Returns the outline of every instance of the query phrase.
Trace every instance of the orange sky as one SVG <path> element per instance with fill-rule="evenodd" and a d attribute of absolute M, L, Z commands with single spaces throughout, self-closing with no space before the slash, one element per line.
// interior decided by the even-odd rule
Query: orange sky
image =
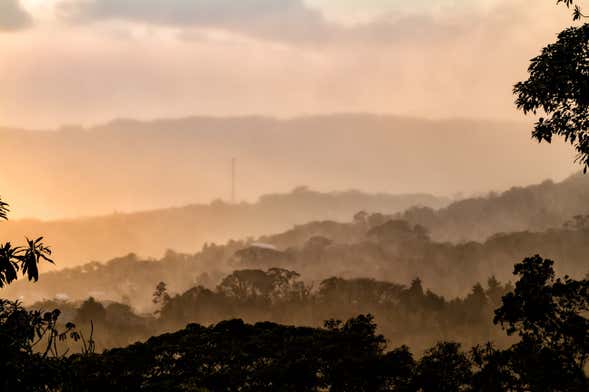
<path fill-rule="evenodd" d="M 0 125 L 51 128 L 70 123 L 95 124 L 117 117 L 154 118 L 199 114 L 220 115 L 253 113 L 282 116 L 315 113 L 344 112 L 375 112 L 431 117 L 517 118 L 511 93 L 512 84 L 525 77 L 527 62 L 570 21 L 569 12 L 552 1 L 498 0 L 414 0 L 410 1 L 388 0 L 242 0 L 35 0 L 4 0 L 0 25 Z"/>

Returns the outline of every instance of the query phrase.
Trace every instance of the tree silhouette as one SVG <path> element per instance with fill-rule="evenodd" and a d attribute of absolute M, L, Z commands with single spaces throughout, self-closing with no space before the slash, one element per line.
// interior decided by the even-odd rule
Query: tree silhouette
<path fill-rule="evenodd" d="M 298 279 L 300 275 L 295 272 L 280 268 L 272 268 L 267 271 L 257 270 L 238 270 L 227 276 L 218 286 L 218 290 L 225 295 L 245 302 L 250 301 L 260 301 L 268 303 L 276 302 L 278 300 L 292 299 L 293 300 L 305 298 L 308 290 Z"/>
<path fill-rule="evenodd" d="M 7 219 L 7 213 L 9 212 L 8 205 L 7 203 L 3 202 L 1 198 L 0 199 L 0 220 L 4 220 Z"/>
<path fill-rule="evenodd" d="M 31 280 L 37 281 L 39 273 L 38 268 L 39 262 L 43 260 L 53 263 L 49 256 L 51 255 L 51 249 L 43 244 L 43 236 L 33 240 L 26 238 L 27 245 L 23 247 L 14 247 L 10 242 L 4 243 L 0 243 L 0 288 L 1 288 L 17 279 L 19 270 Z M 0 220 L 7 220 L 8 204 L 0 200 Z"/>
<path fill-rule="evenodd" d="M 539 56 L 532 59 L 528 69 L 529 75 L 528 80 L 517 83 L 514 88 L 517 108 L 521 110 L 526 114 L 531 113 L 535 115 L 539 112 L 543 113 L 534 126 L 532 136 L 540 142 L 544 141 L 551 143 L 553 136 L 561 136 L 575 147 L 578 154 L 576 160 L 582 164 L 585 173 L 589 167 L 589 23 L 581 26 L 568 28 L 560 33 L 556 42 L 545 47 Z M 574 5 L 574 18 L 577 20 L 584 17 L 579 7 Z M 563 3 L 568 7 L 573 6 L 573 0 L 559 0 L 558 3 Z"/>
<path fill-rule="evenodd" d="M 61 311 L 57 309 L 52 311 L 26 310 L 21 303 L 0 299 L 0 352 L 2 356 L 0 363 L 0 390 L 46 391 L 59 389 L 61 370 L 61 360 L 66 353 L 60 353 L 59 343 L 69 338 L 87 344 L 72 322 L 66 323 L 63 330 L 58 329 L 58 321 Z M 28 239 L 25 247 L 13 247 L 10 242 L 0 244 L 0 288 L 17 280 L 19 270 L 31 280 L 38 281 L 38 264 L 43 260 L 53 263 L 50 257 L 51 249 L 42 243 L 43 237 L 32 240 Z M 0 200 L 0 220 L 7 220 L 8 204 Z M 84 350 L 86 355 L 89 350 Z"/>
<path fill-rule="evenodd" d="M 465 390 L 471 382 L 472 373 L 471 368 L 471 363 L 466 354 L 460 351 L 460 343 L 442 342 L 427 351 L 416 366 L 415 385 L 416 389 L 425 392 L 451 392 Z"/>
<path fill-rule="evenodd" d="M 583 14 L 581 7 L 577 4 L 575 4 L 574 0 L 557 0 L 557 4 L 564 4 L 569 8 L 573 7 L 573 20 L 579 20 L 583 18 L 588 18 L 589 16 Z"/>
<path fill-rule="evenodd" d="M 502 306 L 496 310 L 494 322 L 502 325 L 510 335 L 517 333 L 522 339 L 508 350 L 511 366 L 519 372 L 520 383 L 532 390 L 586 390 L 589 386 L 584 372 L 589 354 L 589 320 L 587 316 L 589 309 L 589 280 L 574 280 L 567 276 L 562 279 L 554 277 L 553 261 L 537 255 L 526 259 L 514 267 L 514 274 L 520 276 L 513 291 L 504 296 Z"/>
<path fill-rule="evenodd" d="M 164 281 L 160 281 L 157 285 L 154 292 L 152 296 L 152 302 L 157 305 L 164 306 L 169 302 L 170 298 L 170 296 L 167 291 L 167 285 Z"/>

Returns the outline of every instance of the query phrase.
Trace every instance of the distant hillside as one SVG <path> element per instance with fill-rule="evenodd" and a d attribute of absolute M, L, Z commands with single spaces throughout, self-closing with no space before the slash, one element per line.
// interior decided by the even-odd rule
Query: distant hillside
<path fill-rule="evenodd" d="M 12 218 L 56 219 L 158 209 L 195 203 L 206 204 L 217 198 L 229 199 L 231 191 L 231 158 L 237 158 L 237 199 L 254 202 L 260 195 L 288 191 L 302 184 L 324 192 L 336 189 L 359 189 L 371 193 L 381 192 L 396 194 L 423 192 L 444 195 L 506 189 L 510 186 L 536 183 L 548 178 L 560 181 L 574 170 L 571 148 L 555 141 L 552 145 L 538 144 L 530 139 L 530 125 L 526 123 L 473 120 L 430 120 L 389 116 L 363 115 L 327 115 L 283 120 L 259 117 L 213 118 L 201 117 L 145 122 L 122 120 L 88 129 L 70 127 L 57 131 L 31 131 L 0 129 L 0 193 L 12 206 Z"/>
<path fill-rule="evenodd" d="M 572 220 L 575 215 L 589 215 L 589 175 L 578 174 L 558 183 L 547 181 L 540 184 L 526 187 L 514 187 L 507 191 L 499 194 L 494 193 L 485 197 L 464 199 L 438 210 L 430 208 L 412 208 L 397 216 L 412 223 L 423 225 L 429 229 L 433 238 L 439 241 L 453 241 L 484 240 L 497 233 L 505 233 L 528 230 L 533 231 L 542 231 L 552 228 L 557 228 Z"/>
<path fill-rule="evenodd" d="M 483 241 L 495 234 L 523 231 L 544 231 L 551 228 L 560 228 L 576 215 L 589 214 L 589 176 L 576 175 L 558 183 L 546 181 L 538 185 L 513 188 L 503 193 L 457 201 L 449 205 L 449 200 L 425 194 L 404 195 L 368 194 L 356 191 L 322 193 L 300 187 L 290 193 L 267 195 L 260 198 L 258 202 L 233 205 L 218 201 L 208 205 L 191 205 L 185 207 L 71 220 L 48 221 L 18 220 L 0 223 L 0 239 L 21 242 L 24 235 L 43 235 L 54 249 L 59 268 L 83 264 L 89 261 L 103 261 L 133 252 L 145 257 L 161 257 L 167 249 L 189 253 L 199 251 L 205 242 L 225 243 L 231 239 L 255 238 L 267 234 L 285 231 L 293 226 L 319 220 L 350 221 L 355 213 L 363 210 L 372 213 L 380 213 L 426 227 L 434 240 L 455 242 L 468 241 Z"/>
<path fill-rule="evenodd" d="M 589 271 L 587 256 L 589 249 L 589 222 L 577 227 L 547 230 L 543 232 L 520 232 L 494 236 L 483 242 L 470 242 L 458 244 L 436 242 L 430 239 L 423 228 L 377 214 L 372 214 L 348 223 L 328 221 L 312 222 L 281 233 L 243 241 L 230 241 L 224 245 L 206 245 L 197 253 L 187 255 L 169 251 L 161 260 L 147 260 L 133 255 L 117 258 L 105 263 L 92 263 L 64 270 L 44 273 L 38 282 L 33 284 L 23 279 L 2 290 L 2 297 L 11 298 L 22 297 L 28 303 L 62 294 L 74 299 L 84 299 L 91 295 L 102 300 L 123 301 L 143 310 L 152 308 L 151 296 L 158 282 L 165 281 L 172 293 L 180 293 L 198 285 L 213 288 L 233 270 L 283 268 L 299 272 L 302 279 L 310 283 L 333 277 L 352 278 L 364 277 L 392 281 L 406 285 L 417 277 L 421 278 L 424 286 L 450 298 L 467 294 L 476 282 L 484 282 L 493 275 L 503 282 L 513 279 L 513 265 L 528 256 L 539 254 L 557 261 L 556 268 L 559 274 L 583 278 Z"/>
<path fill-rule="evenodd" d="M 0 239 L 17 243 L 23 240 L 23 236 L 44 236 L 53 249 L 58 268 L 82 264 L 91 261 L 104 261 L 133 252 L 145 257 L 161 257 L 167 249 L 192 253 L 199 251 L 205 242 L 223 243 L 231 239 L 239 239 L 287 230 L 294 225 L 316 220 L 349 221 L 356 212 L 365 209 L 389 214 L 402 211 L 412 206 L 425 206 L 437 208 L 447 205 L 449 200 L 425 194 L 402 195 L 370 194 L 354 191 L 322 193 L 299 187 L 290 193 L 266 195 L 261 197 L 258 202 L 233 205 L 218 201 L 208 205 L 190 205 L 185 207 L 71 220 L 45 221 L 31 220 L 12 220 L 0 223 Z"/>

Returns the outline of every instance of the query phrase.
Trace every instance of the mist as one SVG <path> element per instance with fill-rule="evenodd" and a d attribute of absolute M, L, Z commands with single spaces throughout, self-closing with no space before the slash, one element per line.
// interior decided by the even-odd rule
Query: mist
<path fill-rule="evenodd" d="M 151 390 L 164 391 L 583 391 L 589 387 L 589 175 L 589 66 L 589 25 L 582 1 L 466 0 L 0 0 L 0 375 L 0 390 L 55 391 Z"/>
<path fill-rule="evenodd" d="M 8 130 L 0 131 L 6 150 L 0 159 L 5 170 L 0 175 L 3 196 L 11 201 L 12 217 L 51 219 L 101 215 L 182 206 L 193 203 L 207 204 L 216 199 L 231 201 L 231 159 L 236 159 L 236 202 L 254 202 L 264 194 L 289 192 L 298 186 L 306 186 L 322 192 L 341 191 L 353 189 L 374 193 L 404 194 L 427 193 L 441 197 L 470 196 L 491 191 L 504 191 L 515 185 L 528 185 L 548 179 L 560 181 L 577 170 L 571 163 L 575 154 L 557 139 L 552 145 L 531 142 L 528 123 L 473 120 L 427 120 L 416 118 L 368 115 L 325 115 L 284 120 L 262 117 L 213 118 L 203 117 L 145 122 L 120 120 L 89 129 L 69 128 L 51 132 Z M 19 180 L 35 177 L 35 182 Z"/>

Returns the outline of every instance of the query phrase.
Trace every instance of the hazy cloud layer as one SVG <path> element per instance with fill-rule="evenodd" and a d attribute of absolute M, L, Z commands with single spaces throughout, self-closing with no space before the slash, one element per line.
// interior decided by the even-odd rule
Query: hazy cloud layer
<path fill-rule="evenodd" d="M 67 20 L 76 21 L 108 20 L 113 19 L 168 26 L 218 28 L 254 36 L 287 40 L 315 40 L 327 33 L 329 27 L 320 12 L 309 7 L 300 0 L 137 0 L 67 0 L 58 6 L 58 13 Z"/>
<path fill-rule="evenodd" d="M 32 22 L 31 16 L 23 9 L 19 1 L 20 0 L 0 0 L 0 31 L 13 31 L 22 29 L 28 27 Z"/>
<path fill-rule="evenodd" d="M 118 20 L 181 28 L 185 30 L 195 28 L 213 28 L 250 36 L 284 42 L 321 44 L 337 42 L 385 42 L 420 39 L 435 37 L 440 38 L 464 33 L 466 29 L 477 23 L 488 1 L 476 1 L 468 5 L 454 2 L 442 1 L 430 9 L 424 8 L 422 4 L 414 4 L 401 8 L 391 2 L 391 10 L 355 23 L 343 24 L 326 19 L 322 10 L 301 0 L 96 0 L 65 0 L 58 5 L 58 14 L 66 20 L 80 22 Z M 495 4 L 503 4 L 503 0 L 495 0 Z"/>
<path fill-rule="evenodd" d="M 433 117 L 520 118 L 513 105 L 512 85 L 526 76 L 528 61 L 570 21 L 570 12 L 549 2 L 530 2 L 526 0 L 441 0 L 428 8 L 425 0 L 409 3 L 393 0 L 370 0 L 370 16 L 364 17 L 361 4 L 351 0 L 193 0 L 31 0 L 23 1 L 35 18 L 35 27 L 20 33 L 0 35 L 0 86 L 0 124 L 34 127 L 50 127 L 65 123 L 96 123 L 119 117 L 151 118 L 203 114 L 212 115 L 261 114 L 287 116 L 312 113 L 371 112 Z M 54 4 L 58 4 L 59 15 L 77 23 L 63 23 L 64 19 L 53 20 Z"/>

